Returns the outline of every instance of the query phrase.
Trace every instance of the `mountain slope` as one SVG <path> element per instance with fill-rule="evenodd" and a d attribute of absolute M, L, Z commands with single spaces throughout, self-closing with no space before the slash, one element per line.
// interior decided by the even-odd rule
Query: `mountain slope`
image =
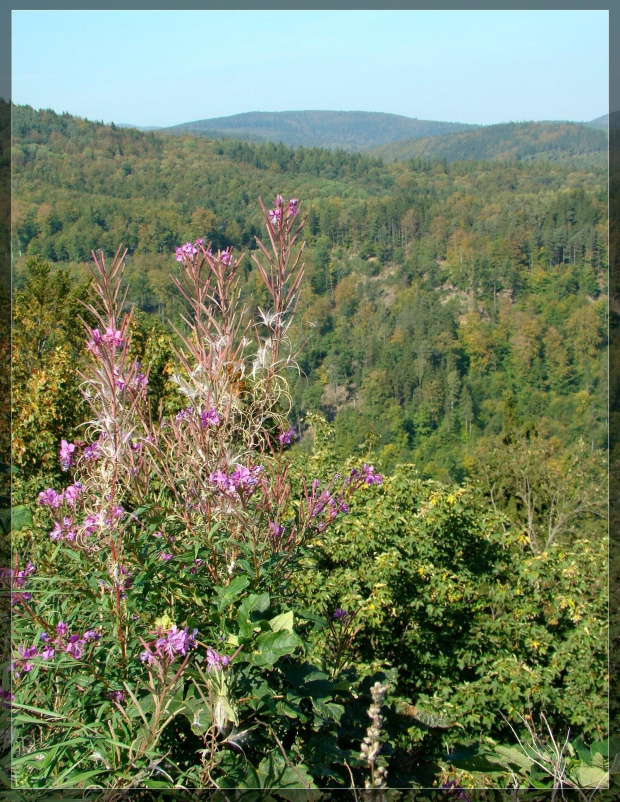
<path fill-rule="evenodd" d="M 290 111 L 286 112 L 251 112 L 225 117 L 194 121 L 160 130 L 167 134 L 188 134 L 215 137 L 225 136 L 253 141 L 271 141 L 293 146 L 340 148 L 348 150 L 364 150 L 383 144 L 400 140 L 442 135 L 477 128 L 472 125 L 456 123 L 421 120 L 393 114 L 364 112 L 316 111 Z"/>
<path fill-rule="evenodd" d="M 92 249 L 114 254 L 120 242 L 128 247 L 128 298 L 148 314 L 173 321 L 182 329 L 183 300 L 168 276 L 177 269 L 174 246 L 200 236 L 217 250 L 231 245 L 246 252 L 264 232 L 258 197 L 269 203 L 277 193 L 300 199 L 306 220 L 305 282 L 300 297 L 294 344 L 308 341 L 291 384 L 294 427 L 314 409 L 332 418 L 338 455 L 368 454 L 365 443 L 375 442 L 367 458 L 388 471 L 398 462 L 414 462 L 426 476 L 464 478 L 472 446 L 502 430 L 504 410 L 534 423 L 543 436 L 566 444 L 581 438 L 605 446 L 605 375 L 607 243 L 607 172 L 604 168 L 538 160 L 451 163 L 424 161 L 387 164 L 367 154 L 170 136 L 110 126 L 23 107 L 13 107 L 13 187 L 12 242 L 17 288 L 28 256 L 73 263 L 75 271 L 86 279 Z M 239 272 L 240 290 L 254 314 L 266 303 L 250 259 L 245 259 Z"/>
<path fill-rule="evenodd" d="M 583 158 L 603 164 L 607 156 L 607 133 L 582 124 L 549 122 L 528 122 L 524 123 L 508 123 L 481 127 L 474 130 L 388 144 L 374 148 L 373 153 L 388 161 L 400 161 L 416 157 L 445 159 L 450 162 L 465 160 L 524 160 L 543 159 L 553 161 L 570 161 Z"/>
<path fill-rule="evenodd" d="M 607 131 L 609 124 L 609 114 L 605 114 L 595 119 L 584 123 L 584 124 L 589 127 L 602 130 Z"/>

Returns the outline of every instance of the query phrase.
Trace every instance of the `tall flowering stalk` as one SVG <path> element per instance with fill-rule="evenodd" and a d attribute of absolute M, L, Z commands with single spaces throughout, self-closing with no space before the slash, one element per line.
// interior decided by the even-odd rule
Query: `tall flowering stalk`
<path fill-rule="evenodd" d="M 118 627 L 118 638 L 126 659 L 122 603 L 127 577 L 123 566 L 124 534 L 130 521 L 127 506 L 145 495 L 149 477 L 143 472 L 144 463 L 142 418 L 148 379 L 138 363 L 129 356 L 131 313 L 123 313 L 126 298 L 121 289 L 126 251 L 119 248 L 111 264 L 107 265 L 102 254 L 93 254 L 93 287 L 97 301 L 85 307 L 97 324 L 94 328 L 86 325 L 86 347 L 88 362 L 81 374 L 81 391 L 93 414 L 86 424 L 86 442 L 71 443 L 62 439 L 59 455 L 61 469 L 73 475 L 73 483 L 60 492 L 50 488 L 39 495 L 38 504 L 49 508 L 54 519 L 50 539 L 63 542 L 90 555 L 104 555 L 110 579 L 109 589 L 113 597 Z"/>
<path fill-rule="evenodd" d="M 282 402 L 286 395 L 286 384 L 278 373 L 277 353 L 286 328 L 279 324 L 274 338 L 272 314 L 264 315 L 268 334 L 261 333 L 259 323 L 252 322 L 240 301 L 238 272 L 243 257 L 235 257 L 230 247 L 215 254 L 200 239 L 177 248 L 176 255 L 182 274 L 173 280 L 187 303 L 189 313 L 184 319 L 188 334 L 176 331 L 181 345 L 176 351 L 179 370 L 172 376 L 188 404 L 175 415 L 145 425 L 153 444 L 150 450 L 151 466 L 166 491 L 159 500 L 170 527 L 183 533 L 179 546 L 202 543 L 212 554 L 205 567 L 215 582 L 228 582 L 242 550 L 257 573 L 261 541 L 268 541 L 268 498 L 274 485 L 270 483 L 263 458 L 270 445 L 266 422 L 284 427 Z M 282 282 L 271 285 L 273 297 L 279 305 L 277 318 L 281 317 Z M 287 256 L 283 270 L 284 284 L 291 279 Z M 300 251 L 293 267 L 300 279 L 303 271 L 299 264 Z M 294 238 L 302 230 L 299 223 Z"/>
<path fill-rule="evenodd" d="M 298 217 L 298 200 L 291 199 L 286 206 L 279 194 L 272 209 L 267 211 L 261 201 L 270 247 L 257 238 L 260 254 L 252 256 L 270 296 L 270 307 L 252 321 L 240 300 L 238 271 L 242 261 L 228 248 L 215 254 L 200 239 L 176 248 L 182 276 L 174 280 L 190 311 L 184 319 L 188 333 L 177 332 L 181 344 L 176 353 L 180 369 L 173 377 L 188 404 L 176 414 L 145 425 L 151 445 L 149 451 L 151 469 L 160 479 L 164 491 L 158 500 L 168 528 L 181 536 L 173 551 L 166 552 L 166 559 L 174 558 L 175 550 L 203 544 L 211 555 L 204 568 L 216 583 L 228 584 L 241 559 L 257 585 L 260 580 L 261 566 L 276 553 L 282 558 L 274 563 L 280 571 L 304 539 L 321 531 L 340 514 L 348 511 L 347 501 L 351 493 L 367 481 L 373 470 L 351 475 L 334 491 L 331 485 L 320 491 L 317 481 L 308 486 L 295 518 L 286 512 L 291 490 L 284 450 L 296 435 L 285 420 L 291 406 L 285 371 L 296 359 L 289 335 L 303 277 L 302 246 L 295 248 L 304 224 Z"/>
<path fill-rule="evenodd" d="M 383 725 L 383 717 L 380 712 L 388 689 L 388 685 L 375 682 L 371 689 L 372 703 L 367 711 L 367 715 L 372 721 L 362 742 L 360 758 L 365 761 L 369 771 L 369 777 L 365 782 L 365 788 L 369 790 L 383 789 L 387 787 L 387 770 L 378 760 L 381 750 L 381 737 Z"/>
<path fill-rule="evenodd" d="M 293 249 L 303 227 L 303 221 L 298 222 L 298 199 L 290 199 L 285 210 L 282 196 L 278 194 L 273 208 L 267 212 L 261 198 L 259 202 L 265 218 L 271 250 L 257 237 L 256 242 L 262 254 L 263 260 L 256 254 L 252 254 L 252 260 L 256 265 L 273 301 L 273 307 L 265 313 L 260 309 L 263 331 L 256 327 L 258 347 L 253 369 L 265 372 L 267 389 L 271 389 L 271 383 L 277 379 L 280 365 L 288 366 L 293 358 L 290 352 L 280 363 L 280 351 L 283 344 L 289 344 L 288 334 L 299 300 L 299 289 L 304 272 L 301 260 L 303 245 L 293 258 Z"/>

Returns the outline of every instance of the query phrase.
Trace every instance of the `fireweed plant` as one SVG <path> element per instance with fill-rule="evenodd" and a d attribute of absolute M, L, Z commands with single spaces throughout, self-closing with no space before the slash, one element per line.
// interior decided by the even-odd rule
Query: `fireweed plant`
<path fill-rule="evenodd" d="M 177 331 L 176 366 L 171 376 L 186 404 L 172 415 L 152 414 L 148 400 L 148 370 L 131 355 L 131 318 L 122 289 L 125 253 L 119 249 L 109 266 L 102 255 L 94 256 L 92 271 L 96 303 L 87 307 L 86 343 L 87 361 L 81 372 L 81 392 L 92 413 L 80 441 L 60 443 L 59 461 L 69 480 L 64 488 L 49 488 L 38 495 L 32 528 L 38 547 L 14 548 L 14 567 L 5 573 L 12 587 L 14 650 L 11 671 L 13 730 L 13 782 L 20 787 L 312 787 L 324 777 L 334 784 L 349 783 L 322 758 L 314 777 L 307 765 L 319 734 L 330 740 L 331 762 L 359 768 L 363 782 L 364 760 L 358 757 L 363 732 L 342 752 L 336 731 L 346 703 L 355 697 L 342 673 L 354 634 L 353 617 L 337 606 L 322 619 L 300 611 L 287 582 L 300 558 L 334 521 L 347 513 L 352 494 L 383 481 L 369 464 L 321 485 L 317 479 L 302 477 L 300 497 L 293 497 L 286 451 L 296 434 L 286 422 L 290 406 L 286 375 L 296 356 L 289 337 L 303 276 L 298 200 L 278 196 L 272 209 L 263 209 L 268 238 L 251 257 L 271 300 L 254 321 L 239 300 L 238 273 L 242 260 L 230 248 L 214 253 L 200 238 L 175 249 L 180 275 L 173 279 L 188 305 L 183 332 Z M 332 640 L 334 662 L 329 676 L 309 663 L 300 625 L 304 620 Z"/>

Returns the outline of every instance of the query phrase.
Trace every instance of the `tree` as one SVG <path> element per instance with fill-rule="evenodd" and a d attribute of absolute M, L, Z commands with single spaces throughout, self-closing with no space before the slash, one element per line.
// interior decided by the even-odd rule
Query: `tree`
<path fill-rule="evenodd" d="M 570 452 L 563 452 L 557 442 L 546 440 L 536 434 L 535 430 L 525 431 L 521 429 L 493 438 L 484 438 L 474 452 L 474 474 L 481 483 L 494 509 L 508 514 L 516 528 L 522 529 L 534 553 L 546 552 L 555 541 L 566 542 L 577 536 L 601 531 L 601 524 L 606 514 L 606 476 L 604 458 L 581 442 Z"/>

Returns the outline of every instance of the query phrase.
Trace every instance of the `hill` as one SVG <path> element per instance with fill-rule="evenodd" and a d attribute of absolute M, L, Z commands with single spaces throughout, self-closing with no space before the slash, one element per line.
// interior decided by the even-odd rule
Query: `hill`
<path fill-rule="evenodd" d="M 368 460 L 390 471 L 398 461 L 414 461 L 425 476 L 464 478 L 473 447 L 483 447 L 511 421 L 530 421 L 542 435 L 566 447 L 582 438 L 594 446 L 606 443 L 605 359 L 607 248 L 607 170 L 601 166 L 539 160 L 441 161 L 420 158 L 386 164 L 373 155 L 299 147 L 148 133 L 16 106 L 13 111 L 13 252 L 16 258 L 15 287 L 19 289 L 28 256 L 73 265 L 74 274 L 86 277 L 91 248 L 113 253 L 121 241 L 129 247 L 128 270 L 129 298 L 149 316 L 182 324 L 183 301 L 169 279 L 176 270 L 174 246 L 200 236 L 218 248 L 252 249 L 263 232 L 258 195 L 268 204 L 279 190 L 287 198 L 299 198 L 306 221 L 305 285 L 300 297 L 296 338 L 309 341 L 299 359 L 300 375 L 292 378 L 293 411 L 291 421 L 297 430 L 308 411 L 320 410 L 334 423 L 336 448 L 344 457 L 357 452 L 371 436 Z M 249 258 L 240 272 L 240 287 L 253 313 L 266 303 Z"/>
<path fill-rule="evenodd" d="M 434 136 L 472 129 L 476 126 L 466 124 L 423 120 L 392 114 L 365 112 L 319 111 L 290 111 L 286 112 L 253 112 L 186 123 L 160 130 L 167 134 L 189 134 L 206 136 L 214 138 L 224 136 L 253 141 L 264 141 L 281 142 L 290 146 L 323 147 L 328 149 L 365 150 L 375 146 L 400 140 Z"/>
<path fill-rule="evenodd" d="M 523 122 L 502 124 L 480 127 L 474 130 L 388 144 L 374 148 L 372 152 L 387 161 L 400 161 L 413 158 L 438 158 L 450 162 L 468 160 L 514 160 L 527 161 L 538 159 L 553 161 L 573 161 L 577 159 L 592 161 L 602 165 L 606 163 L 607 153 L 607 133 L 582 124 L 550 122 Z"/>
<path fill-rule="evenodd" d="M 587 122 L 584 124 L 593 128 L 607 131 L 609 124 L 609 114 L 605 114 L 595 119 Z"/>

